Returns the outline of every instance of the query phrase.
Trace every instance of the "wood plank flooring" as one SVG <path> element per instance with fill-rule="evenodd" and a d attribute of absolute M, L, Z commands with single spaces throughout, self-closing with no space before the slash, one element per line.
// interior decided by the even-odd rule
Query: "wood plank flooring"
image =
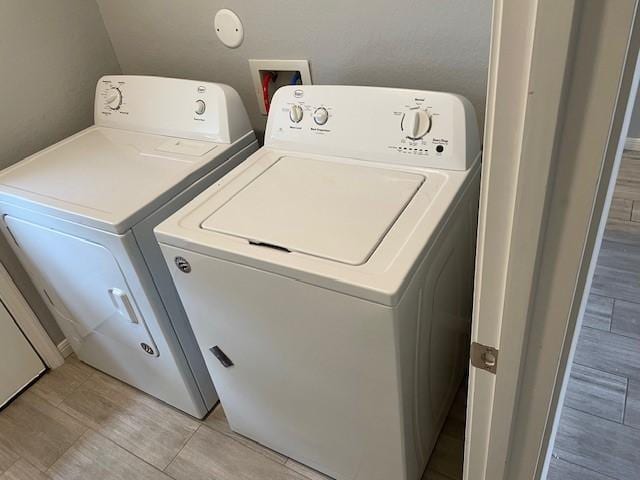
<path fill-rule="evenodd" d="M 463 468 L 464 444 L 466 415 L 467 395 L 466 380 L 458 393 L 441 432 L 428 464 L 422 480 L 462 480 Z"/>
<path fill-rule="evenodd" d="M 640 154 L 626 151 L 622 163 L 596 269 L 570 378 L 568 390 L 562 412 L 548 480 L 640 480 Z"/>
<path fill-rule="evenodd" d="M 71 358 L 63 367 L 48 374 L 0 414 L 0 480 L 99 479 L 236 479 L 327 480 L 326 476 L 231 431 L 222 408 L 218 407 L 205 421 L 199 422 Z M 597 264 L 562 414 L 548 480 L 640 480 L 640 153 L 625 152 Z M 422 480 L 458 480 L 462 478 L 466 393 L 462 391 L 455 403 Z"/>
<path fill-rule="evenodd" d="M 199 421 L 84 364 L 72 355 L 63 366 L 47 374 L 0 413 L 0 480 L 200 480 L 329 480 L 326 476 L 316 471 L 231 431 L 223 410 L 219 405 L 205 420 Z M 457 397 L 423 480 L 461 480 L 466 393 L 462 388 Z"/>
<path fill-rule="evenodd" d="M 203 421 L 198 421 L 70 357 L 64 366 L 46 375 L 0 413 L 0 480 L 123 480 L 127 479 L 190 480 L 328 480 L 326 476 L 231 431 L 223 411 L 219 406 Z M 626 152 L 622 165 L 577 349 L 548 479 L 556 480 L 640 480 L 640 156 Z M 461 480 L 466 406 L 466 389 L 461 389 L 440 436 L 422 480 Z"/>

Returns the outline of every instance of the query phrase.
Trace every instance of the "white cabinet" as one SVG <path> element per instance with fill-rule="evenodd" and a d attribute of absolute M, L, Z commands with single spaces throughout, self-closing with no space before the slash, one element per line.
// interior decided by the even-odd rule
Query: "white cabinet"
<path fill-rule="evenodd" d="M 45 366 L 22 333 L 5 307 L 0 302 L 0 407 L 4 405 L 33 380 L 45 370 Z"/>

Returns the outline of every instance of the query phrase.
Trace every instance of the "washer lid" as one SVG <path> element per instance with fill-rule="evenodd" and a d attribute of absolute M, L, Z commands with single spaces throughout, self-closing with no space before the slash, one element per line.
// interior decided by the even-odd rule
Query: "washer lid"
<path fill-rule="evenodd" d="M 212 214 L 202 223 L 201 228 L 242 238 L 256 244 L 324 258 L 357 266 L 366 262 L 424 181 L 422 175 L 380 168 L 368 167 L 322 160 L 291 157 L 282 157 L 263 173 L 258 176 Z"/>

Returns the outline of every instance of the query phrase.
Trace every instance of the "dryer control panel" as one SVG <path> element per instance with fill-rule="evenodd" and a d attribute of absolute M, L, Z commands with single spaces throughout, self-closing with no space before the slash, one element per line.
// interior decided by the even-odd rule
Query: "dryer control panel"
<path fill-rule="evenodd" d="M 252 131 L 247 114 L 238 93 L 228 85 L 179 79 L 142 76 L 115 75 L 102 77 L 98 82 L 96 89 L 94 115 L 96 125 L 185 138 L 230 143 Z"/>
<path fill-rule="evenodd" d="M 474 108 L 466 98 L 451 93 L 371 87 L 309 85 L 283 87 L 276 92 L 272 101 L 265 138 L 265 145 L 286 150 L 357 158 L 390 163 L 455 170 L 467 170 L 477 157 L 480 150 L 478 126 Z"/>

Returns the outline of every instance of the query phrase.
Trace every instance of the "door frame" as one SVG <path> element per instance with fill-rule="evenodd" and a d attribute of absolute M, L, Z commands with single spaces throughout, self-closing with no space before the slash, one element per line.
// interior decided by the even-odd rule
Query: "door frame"
<path fill-rule="evenodd" d="M 0 300 L 4 305 L 22 332 L 49 369 L 54 369 L 64 364 L 64 359 L 57 347 L 53 342 L 42 326 L 38 319 L 17 287 L 6 269 L 2 263 L 0 263 Z"/>
<path fill-rule="evenodd" d="M 602 0 L 594 3 L 577 0 L 496 0 L 494 4 L 479 222 L 472 341 L 499 349 L 497 374 L 471 367 L 470 374 L 464 473 L 465 480 L 545 479 L 571 360 L 602 235 L 623 146 L 638 82 L 636 69 L 640 40 L 637 18 L 637 0 Z"/>

